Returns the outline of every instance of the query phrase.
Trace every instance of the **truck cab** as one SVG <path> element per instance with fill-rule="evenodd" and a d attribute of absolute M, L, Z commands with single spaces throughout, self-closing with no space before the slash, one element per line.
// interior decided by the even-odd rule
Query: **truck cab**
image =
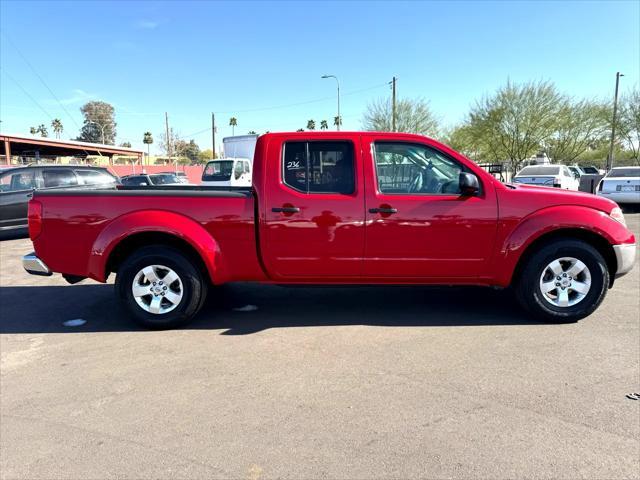
<path fill-rule="evenodd" d="M 206 186 L 229 187 L 249 187 L 252 183 L 252 171 L 250 159 L 240 158 L 223 158 L 210 161 L 207 163 L 202 176 L 202 185 Z"/>

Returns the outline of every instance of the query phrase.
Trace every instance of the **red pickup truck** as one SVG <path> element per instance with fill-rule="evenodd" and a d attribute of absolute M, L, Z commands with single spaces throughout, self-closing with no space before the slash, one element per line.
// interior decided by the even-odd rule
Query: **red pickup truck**
<path fill-rule="evenodd" d="M 119 190 L 36 192 L 29 205 L 29 230 L 36 252 L 25 256 L 22 264 L 29 273 L 45 275 L 60 271 L 71 284 L 87 277 L 103 282 L 114 272 L 117 293 L 133 317 L 149 327 L 166 328 L 185 323 L 201 309 L 208 289 L 227 282 L 242 281 L 282 284 L 417 284 L 511 286 L 523 306 L 537 317 L 551 321 L 574 321 L 593 313 L 616 278 L 632 269 L 636 254 L 635 237 L 626 227 L 622 212 L 614 202 L 593 195 L 544 187 L 502 184 L 467 158 L 434 140 L 411 134 L 360 132 L 267 133 L 257 140 L 252 188 L 180 187 L 136 187 Z"/>

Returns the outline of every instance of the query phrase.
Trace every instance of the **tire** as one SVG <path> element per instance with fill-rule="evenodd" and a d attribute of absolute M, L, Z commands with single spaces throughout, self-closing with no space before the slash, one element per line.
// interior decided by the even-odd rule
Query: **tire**
<path fill-rule="evenodd" d="M 207 285 L 201 272 L 191 260 L 177 249 L 164 246 L 148 246 L 135 251 L 120 265 L 115 282 L 116 291 L 122 304 L 139 324 L 151 329 L 169 329 L 185 325 L 195 316 L 202 307 L 206 299 Z"/>
<path fill-rule="evenodd" d="M 543 246 L 528 259 L 516 281 L 515 290 L 516 296 L 521 306 L 537 319 L 553 323 L 565 323 L 574 322 L 589 315 L 595 311 L 604 299 L 609 285 L 609 273 L 606 262 L 601 254 L 589 244 L 578 240 L 558 240 Z"/>

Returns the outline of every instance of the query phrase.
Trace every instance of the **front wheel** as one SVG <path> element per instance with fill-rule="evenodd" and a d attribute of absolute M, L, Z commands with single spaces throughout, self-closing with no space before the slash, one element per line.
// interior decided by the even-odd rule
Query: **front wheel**
<path fill-rule="evenodd" d="M 597 250 L 587 243 L 577 240 L 560 240 L 545 245 L 528 259 L 515 286 L 516 295 L 520 304 L 537 318 L 547 321 L 559 323 L 576 321 L 593 313 L 604 299 L 609 283 L 609 273 L 605 260 Z"/>
<path fill-rule="evenodd" d="M 158 329 L 174 328 L 185 324 L 194 317 L 203 305 L 206 294 L 206 284 L 201 273 L 189 258 L 176 249 L 162 246 L 148 246 L 140 249 L 128 257 L 119 268 L 115 284 L 115 288 L 122 303 L 137 321 L 146 327 Z"/>

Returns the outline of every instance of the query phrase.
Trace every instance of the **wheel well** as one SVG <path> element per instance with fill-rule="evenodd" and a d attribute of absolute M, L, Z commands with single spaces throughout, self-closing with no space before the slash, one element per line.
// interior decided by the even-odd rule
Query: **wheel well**
<path fill-rule="evenodd" d="M 543 246 L 554 241 L 559 240 L 571 239 L 584 241 L 596 249 L 604 257 L 610 276 L 610 286 L 612 286 L 617 268 L 617 262 L 614 250 L 610 243 L 603 237 L 593 232 L 581 229 L 560 229 L 543 235 L 531 243 L 526 249 L 520 257 L 517 264 L 512 277 L 512 281 L 519 278 L 522 270 L 531 256 Z"/>
<path fill-rule="evenodd" d="M 140 248 L 154 245 L 167 246 L 174 248 L 187 256 L 201 272 L 204 278 L 210 278 L 205 264 L 197 250 L 188 242 L 174 235 L 162 232 L 144 232 L 131 235 L 119 242 L 110 254 L 106 265 L 105 278 L 112 272 L 117 272 L 120 266 L 128 256 Z"/>

